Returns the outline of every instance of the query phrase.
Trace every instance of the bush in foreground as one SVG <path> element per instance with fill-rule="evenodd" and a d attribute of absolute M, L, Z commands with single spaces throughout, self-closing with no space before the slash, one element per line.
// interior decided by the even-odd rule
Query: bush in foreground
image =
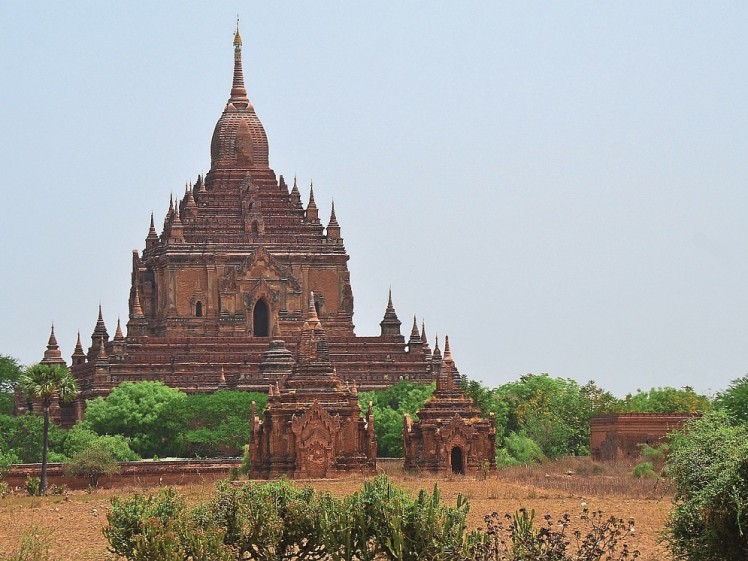
<path fill-rule="evenodd" d="M 675 505 L 666 526 L 666 538 L 674 559 L 689 561 L 722 561 L 730 559 L 748 559 L 748 438 L 748 426 L 736 422 L 723 413 L 711 413 L 698 420 L 689 422 L 683 431 L 671 434 L 671 451 L 666 465 L 675 493 Z"/>
<path fill-rule="evenodd" d="M 630 551 L 621 542 L 631 527 L 616 519 L 603 520 L 599 513 L 584 514 L 592 527 L 587 534 L 575 533 L 576 553 L 567 553 L 569 538 L 565 533 L 571 518 L 565 514 L 563 530 L 558 532 L 550 526 L 536 529 L 531 515 L 524 511 L 517 513 L 511 526 L 503 526 L 495 513 L 487 518 L 489 528 L 466 533 L 467 501 L 459 496 L 455 507 L 443 504 L 437 486 L 431 494 L 423 490 L 415 497 L 392 485 L 385 475 L 365 482 L 363 489 L 343 498 L 307 487 L 298 487 L 285 480 L 263 483 L 250 482 L 238 487 L 227 481 L 220 482 L 211 500 L 192 507 L 170 487 L 150 496 L 136 495 L 126 498 L 114 498 L 104 533 L 110 545 L 111 552 L 131 561 L 172 560 L 292 560 L 372 561 L 378 560 L 417 561 L 421 560 L 504 561 L 598 561 L 603 558 L 620 560 L 635 559 L 638 554 Z M 497 539 L 512 542 L 509 549 L 491 549 Z"/>

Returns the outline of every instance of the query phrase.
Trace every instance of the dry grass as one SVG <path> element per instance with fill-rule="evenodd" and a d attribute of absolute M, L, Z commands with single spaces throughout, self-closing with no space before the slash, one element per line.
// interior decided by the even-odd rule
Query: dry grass
<path fill-rule="evenodd" d="M 471 505 L 469 523 L 471 527 L 482 526 L 484 514 L 492 512 L 512 512 L 521 507 L 533 509 L 540 515 L 548 513 L 556 517 L 567 511 L 573 516 L 580 513 L 582 501 L 591 509 L 626 519 L 635 518 L 636 533 L 631 545 L 642 552 L 641 561 L 664 561 L 669 559 L 663 547 L 657 543 L 670 505 L 670 496 L 663 496 L 661 483 L 656 489 L 653 480 L 637 480 L 630 475 L 630 466 L 597 465 L 586 459 L 571 458 L 528 468 L 513 468 L 496 472 L 485 480 L 463 477 L 436 478 L 421 474 L 404 474 L 394 465 L 387 466 L 388 475 L 399 485 L 414 492 L 421 488 L 432 489 L 435 483 L 439 485 L 444 500 L 454 505 L 458 494 L 466 495 Z M 23 535 L 35 527 L 45 529 L 51 533 L 50 560 L 99 560 L 111 558 L 101 531 L 106 523 L 106 513 L 112 496 L 128 494 L 140 489 L 103 490 L 90 494 L 78 492 L 63 496 L 36 497 L 12 496 L 0 500 L 0 558 L 16 551 Z M 338 495 L 347 494 L 361 488 L 361 477 L 350 477 L 345 479 L 309 482 L 313 487 L 330 491 Z M 207 482 L 179 487 L 193 501 L 205 500 L 212 492 L 213 483 Z"/>

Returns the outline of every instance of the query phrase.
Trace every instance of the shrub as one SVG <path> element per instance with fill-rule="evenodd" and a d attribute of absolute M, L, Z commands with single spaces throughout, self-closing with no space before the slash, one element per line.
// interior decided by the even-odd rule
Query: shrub
<path fill-rule="evenodd" d="M 107 449 L 96 446 L 77 453 L 65 466 L 66 474 L 73 476 L 80 476 L 88 478 L 90 487 L 94 488 L 98 486 L 99 479 L 103 476 L 115 474 L 119 472 L 119 467 L 114 457 Z"/>
<path fill-rule="evenodd" d="M 667 522 L 665 538 L 675 559 L 691 561 L 717 561 L 748 558 L 748 518 L 745 511 L 748 506 L 748 426 L 738 423 L 722 412 L 707 414 L 701 419 L 688 422 L 683 431 L 671 434 L 671 450 L 666 465 L 674 490 L 675 505 Z"/>
<path fill-rule="evenodd" d="M 656 478 L 658 474 L 654 471 L 652 462 L 643 462 L 638 464 L 634 467 L 633 472 L 634 477 L 639 478 Z"/>
<path fill-rule="evenodd" d="M 90 428 L 88 424 L 84 422 L 79 422 L 73 428 L 68 431 L 63 448 L 64 452 L 68 458 L 72 458 L 77 454 L 87 449 L 95 447 L 101 448 L 109 451 L 116 461 L 132 461 L 139 460 L 140 456 L 133 451 L 130 447 L 128 438 L 121 435 L 106 435 L 100 436 Z"/>
<path fill-rule="evenodd" d="M 462 546 L 468 503 L 460 498 L 456 507 L 443 505 L 437 488 L 431 493 L 421 492 L 415 500 L 408 493 L 391 485 L 384 475 L 366 483 L 363 490 L 341 499 L 308 487 L 298 487 L 285 480 L 263 483 L 249 482 L 239 488 L 224 480 L 217 485 L 215 495 L 209 502 L 188 509 L 184 499 L 168 488 L 151 497 L 136 495 L 126 499 L 114 498 L 104 533 L 113 553 L 133 561 L 156 559 L 218 559 L 296 560 L 371 561 L 384 558 L 402 561 L 452 559 Z"/>
<path fill-rule="evenodd" d="M 28 476 L 25 482 L 26 491 L 29 496 L 35 496 L 40 494 L 41 488 L 41 482 L 38 477 Z"/>
<path fill-rule="evenodd" d="M 579 517 L 581 525 L 586 528 L 586 534 L 580 530 L 570 531 L 571 516 L 565 513 L 557 521 L 549 514 L 544 515 L 541 527 L 536 527 L 535 512 L 524 509 L 501 516 L 496 512 L 484 517 L 486 529 L 475 530 L 466 536 L 464 548 L 456 558 L 460 561 L 602 561 L 620 561 L 638 559 L 638 550 L 630 550 L 624 539 L 634 531 L 633 520 L 625 521 L 615 517 L 604 518 L 602 511 L 590 512 L 585 508 Z"/>
<path fill-rule="evenodd" d="M 504 439 L 504 447 L 497 450 L 497 466 L 502 467 L 509 467 L 515 465 L 529 464 L 533 463 L 540 462 L 545 458 L 540 447 L 535 441 L 524 434 L 512 432 Z"/>

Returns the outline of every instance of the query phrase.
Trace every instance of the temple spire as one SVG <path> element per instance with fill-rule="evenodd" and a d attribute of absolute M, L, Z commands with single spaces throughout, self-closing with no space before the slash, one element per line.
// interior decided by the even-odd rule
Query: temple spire
<path fill-rule="evenodd" d="M 77 336 L 77 340 L 72 358 L 72 364 L 73 366 L 84 363 L 86 359 L 86 355 L 83 349 L 80 336 L 80 331 L 78 331 Z"/>
<path fill-rule="evenodd" d="M 239 30 L 238 20 L 233 42 L 234 48 L 234 68 L 232 88 L 229 102 L 240 108 L 245 108 L 250 105 L 245 86 L 243 73 L 241 53 L 242 41 Z"/>
<path fill-rule="evenodd" d="M 92 345 L 95 346 L 102 340 L 105 342 L 109 340 L 109 336 L 103 319 L 102 310 L 101 304 L 99 304 L 98 315 L 97 321 L 94 330 L 92 334 Z"/>
<path fill-rule="evenodd" d="M 56 338 L 54 330 L 54 325 L 52 323 L 50 335 L 47 346 L 47 350 L 44 352 L 44 356 L 41 362 L 43 364 L 60 364 L 65 365 L 65 362 L 62 357 Z"/>
<path fill-rule="evenodd" d="M 133 300 L 132 314 L 132 318 L 137 319 L 143 318 L 144 316 L 142 308 L 140 301 L 139 294 L 138 286 L 136 283 L 135 290 Z"/>
<path fill-rule="evenodd" d="M 445 335 L 445 341 L 444 345 L 445 345 L 443 358 L 445 362 L 453 362 L 449 341 L 449 337 Z"/>
<path fill-rule="evenodd" d="M 334 200 L 333 199 L 330 220 L 326 230 L 326 234 L 329 239 L 340 239 L 340 227 L 337 221 L 336 217 Z"/>
<path fill-rule="evenodd" d="M 113 340 L 117 342 L 125 341 L 124 340 L 123 331 L 122 333 L 120 318 L 118 317 L 117 321 L 117 325 L 115 335 Z"/>
<path fill-rule="evenodd" d="M 292 205 L 294 209 L 303 210 L 303 205 L 301 201 L 301 197 L 299 189 L 297 183 L 297 179 L 295 175 L 294 177 L 292 189 L 290 194 L 291 200 Z"/>
<path fill-rule="evenodd" d="M 401 323 L 397 315 L 392 302 L 392 292 L 390 287 L 388 295 L 388 302 L 384 317 L 380 323 L 381 331 L 381 336 L 400 336 L 401 334 L 400 329 Z"/>
<path fill-rule="evenodd" d="M 310 183 L 310 189 L 309 202 L 306 211 L 306 217 L 309 222 L 315 223 L 319 223 L 319 213 L 314 198 L 313 183 Z"/>

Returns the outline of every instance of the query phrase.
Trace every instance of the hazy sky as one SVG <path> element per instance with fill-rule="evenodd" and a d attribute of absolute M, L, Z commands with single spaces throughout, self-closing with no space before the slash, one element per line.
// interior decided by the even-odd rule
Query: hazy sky
<path fill-rule="evenodd" d="M 208 170 L 210 135 L 229 95 L 233 60 L 232 37 L 236 14 L 240 13 L 247 89 L 269 138 L 271 167 L 288 179 L 297 174 L 306 201 L 310 179 L 325 224 L 333 197 L 349 255 L 358 335 L 378 334 L 389 286 L 406 336 L 414 314 L 425 319 L 429 337 L 448 335 L 459 370 L 494 387 L 530 372 L 597 382 L 618 395 L 664 385 L 716 392 L 748 370 L 748 2 L 193 2 L 33 2 L 5 0 L 0 5 L 0 148 L 3 266 L 0 270 L 0 351 L 28 363 L 41 360 L 52 320 L 65 358 L 72 353 L 78 328 L 87 346 L 100 302 L 111 335 L 119 315 L 126 322 L 132 249 L 142 250 L 152 209 L 160 232 L 170 193 L 183 194 L 185 182 Z"/>

